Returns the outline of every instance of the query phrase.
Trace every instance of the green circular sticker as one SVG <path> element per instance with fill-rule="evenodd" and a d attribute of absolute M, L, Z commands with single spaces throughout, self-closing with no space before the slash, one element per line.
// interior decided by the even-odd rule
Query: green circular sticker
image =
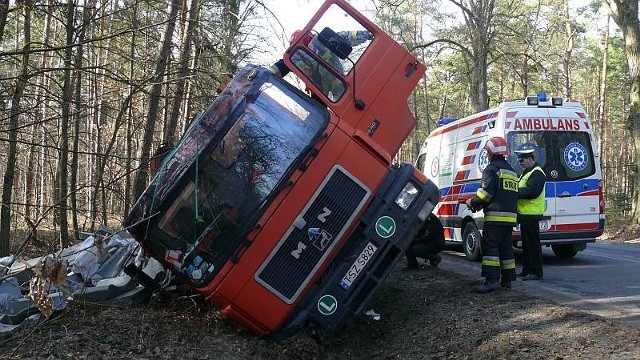
<path fill-rule="evenodd" d="M 327 294 L 328 295 L 324 295 L 318 300 L 317 307 L 319 312 L 324 315 L 329 315 L 333 314 L 336 310 L 338 306 L 338 303 L 335 297 Z"/>
<path fill-rule="evenodd" d="M 382 216 L 376 221 L 375 228 L 376 232 L 380 237 L 385 238 L 389 238 L 395 233 L 396 229 L 396 225 L 394 219 L 388 216 Z"/>

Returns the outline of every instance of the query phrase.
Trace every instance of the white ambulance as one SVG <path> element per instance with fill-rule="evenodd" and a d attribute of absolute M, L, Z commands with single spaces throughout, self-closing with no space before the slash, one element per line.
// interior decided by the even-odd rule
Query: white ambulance
<path fill-rule="evenodd" d="M 580 103 L 556 98 L 547 101 L 546 94 L 540 94 L 522 101 L 505 102 L 494 108 L 460 119 L 443 119 L 446 123 L 432 131 L 423 144 L 416 164 L 441 190 L 442 199 L 434 211 L 440 219 L 445 229 L 445 237 L 448 241 L 462 242 L 465 254 L 469 260 L 478 261 L 482 255 L 480 244 L 483 215 L 482 211 L 473 213 L 464 205 L 465 200 L 473 196 L 480 185 L 481 173 L 488 163 L 487 153 L 483 148 L 489 137 L 500 136 L 505 138 L 509 147 L 508 160 L 516 172 L 521 173 L 522 169 L 517 162 L 515 151 L 526 148 L 534 148 L 536 152 L 535 159 L 547 175 L 546 189 L 546 211 L 540 224 L 542 245 L 551 246 L 556 256 L 562 258 L 571 258 L 603 233 L 605 218 L 599 154 L 589 119 Z M 513 234 L 514 246 L 521 247 L 519 226 L 515 226 Z"/>

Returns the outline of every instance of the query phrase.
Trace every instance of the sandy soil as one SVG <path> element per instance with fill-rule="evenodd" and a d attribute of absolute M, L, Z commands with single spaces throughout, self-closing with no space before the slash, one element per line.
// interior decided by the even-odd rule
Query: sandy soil
<path fill-rule="evenodd" d="M 75 304 L 64 314 L 54 315 L 36 328 L 3 337 L 0 342 L 0 357 L 20 359 L 478 359 L 640 359 L 640 328 L 602 318 L 512 290 L 501 290 L 488 294 L 476 294 L 470 291 L 476 280 L 452 272 L 430 268 L 405 272 L 400 270 L 401 263 L 368 306 L 381 315 L 380 321 L 362 315 L 329 340 L 319 341 L 304 333 L 300 333 L 280 343 L 256 337 L 222 317 L 215 308 L 198 297 L 185 294 L 172 301 L 155 300 L 146 306 L 123 309 L 92 304 Z M 621 241 L 633 241 L 638 232 L 628 231 L 629 238 Z"/>

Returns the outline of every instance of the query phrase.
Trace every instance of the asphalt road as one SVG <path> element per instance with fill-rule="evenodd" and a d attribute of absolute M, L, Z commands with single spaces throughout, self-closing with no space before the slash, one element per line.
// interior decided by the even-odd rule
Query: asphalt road
<path fill-rule="evenodd" d="M 543 247 L 544 280 L 538 281 L 518 281 L 513 284 L 513 289 L 535 296 L 551 300 L 561 304 L 578 308 L 604 317 L 634 324 L 640 326 L 640 244 L 600 243 L 587 244 L 587 249 L 578 253 L 573 259 L 558 259 L 549 247 Z M 480 278 L 480 263 L 467 261 L 459 247 L 448 245 L 443 254 L 442 268 L 471 276 Z M 521 250 L 516 250 L 517 269 L 520 270 Z"/>

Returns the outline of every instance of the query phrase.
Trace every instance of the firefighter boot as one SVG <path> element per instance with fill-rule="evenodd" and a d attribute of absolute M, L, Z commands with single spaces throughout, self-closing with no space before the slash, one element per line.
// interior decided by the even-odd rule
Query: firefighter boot
<path fill-rule="evenodd" d="M 442 257 L 438 254 L 430 254 L 426 260 L 425 258 L 425 262 L 429 261 L 429 263 L 430 267 L 435 268 L 437 268 L 442 259 Z"/>
<path fill-rule="evenodd" d="M 491 280 L 487 279 L 482 285 L 476 286 L 473 290 L 474 292 L 479 293 L 486 293 L 500 289 L 501 287 L 499 280 L 495 279 L 496 280 Z"/>
<path fill-rule="evenodd" d="M 411 270 L 415 270 L 420 269 L 420 265 L 418 264 L 417 259 L 413 258 L 412 259 L 408 259 L 407 264 L 404 268 L 401 269 L 404 271 Z"/>

